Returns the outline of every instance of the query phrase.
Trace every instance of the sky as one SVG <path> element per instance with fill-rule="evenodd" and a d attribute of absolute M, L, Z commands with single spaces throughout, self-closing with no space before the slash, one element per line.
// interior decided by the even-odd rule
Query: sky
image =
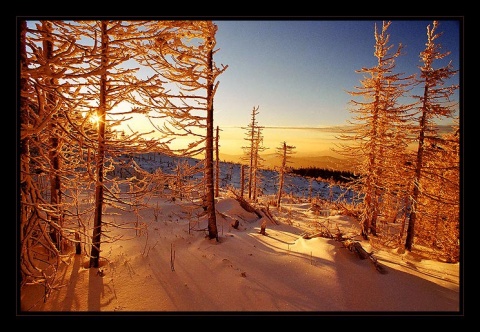
<path fill-rule="evenodd" d="M 217 78 L 219 85 L 214 98 L 214 125 L 220 127 L 220 153 L 226 161 L 229 155 L 244 155 L 244 147 L 248 145 L 245 128 L 251 122 L 251 110 L 258 106 L 257 124 L 263 127 L 263 144 L 266 153 L 272 153 L 284 142 L 294 147 L 297 157 L 328 156 L 341 156 L 333 152 L 339 133 L 335 128 L 348 124 L 353 115 L 349 110 L 352 97 L 347 91 L 355 91 L 363 76 L 355 71 L 362 68 L 375 66 L 377 59 L 374 55 L 374 35 L 375 23 L 380 30 L 383 18 L 374 19 L 359 17 L 355 18 L 273 19 L 224 19 L 220 17 L 212 21 L 217 25 L 215 62 L 217 66 L 228 65 L 227 70 Z M 395 50 L 401 42 L 404 47 L 404 55 L 396 59 L 396 72 L 407 76 L 418 72 L 420 61 L 419 54 L 425 47 L 427 26 L 432 24 L 434 17 L 401 19 L 393 17 L 388 33 Z M 440 24 L 437 31 L 443 34 L 438 41 L 444 50 L 452 53 L 445 59 L 439 61 L 433 66 L 440 67 L 451 61 L 455 69 L 461 69 L 462 21 L 460 17 L 439 17 Z M 153 129 L 149 122 L 142 116 L 135 115 L 129 125 L 133 131 L 148 132 Z M 183 138 L 177 138 L 171 146 L 175 149 L 189 144 Z M 461 81 L 459 74 L 447 83 L 457 84 Z M 453 98 L 459 101 L 459 92 Z"/>
<path fill-rule="evenodd" d="M 323 154 L 333 146 L 332 142 L 337 135 L 328 130 L 328 134 L 317 128 L 346 125 L 352 118 L 349 102 L 353 97 L 346 91 L 355 91 L 363 76 L 355 71 L 365 67 L 372 67 L 376 65 L 374 54 L 374 28 L 382 28 L 382 19 L 375 20 L 359 18 L 346 20 L 321 18 L 312 20 L 253 20 L 213 20 L 218 27 L 216 38 L 218 51 L 215 55 L 216 64 L 228 65 L 227 70 L 218 77 L 219 85 L 214 102 L 214 121 L 223 131 L 222 147 L 232 153 L 240 153 L 245 131 L 238 128 L 248 126 L 253 107 L 258 107 L 257 123 L 264 128 L 264 145 L 273 149 L 284 141 L 297 147 L 298 153 Z M 427 25 L 432 24 L 433 19 L 410 19 L 393 19 L 388 31 L 394 49 L 402 42 L 405 54 L 396 60 L 396 72 L 407 76 L 418 72 L 420 63 L 419 53 L 425 48 Z M 442 44 L 442 50 L 452 52 L 445 60 L 438 61 L 437 66 L 442 66 L 451 60 L 454 68 L 461 69 L 460 47 L 462 23 L 460 19 L 447 17 L 441 20 L 437 32 L 443 33 L 438 42 Z M 451 82 L 458 85 L 460 78 L 457 74 Z M 283 127 L 280 131 L 269 127 Z M 317 129 L 304 131 L 305 127 Z"/>
<path fill-rule="evenodd" d="M 215 97 L 215 120 L 219 126 L 243 126 L 248 124 L 250 112 L 254 106 L 260 106 L 258 120 L 266 126 L 320 127 L 344 124 L 351 116 L 347 109 L 351 96 L 345 91 L 353 91 L 363 76 L 355 72 L 361 68 L 375 66 L 377 60 L 374 56 L 374 33 L 375 23 L 380 30 L 383 20 L 333 20 L 319 19 L 317 20 L 251 20 L 239 21 L 229 20 L 213 21 L 219 27 L 216 35 L 218 51 L 215 55 L 215 63 L 229 65 L 228 69 L 218 78 L 220 85 Z M 406 54 L 396 59 L 396 71 L 410 75 L 419 71 L 417 65 L 421 65 L 419 54 L 425 47 L 427 25 L 432 24 L 431 20 L 411 20 L 393 20 L 388 30 L 390 41 L 395 47 L 402 42 Z M 460 20 L 441 20 L 437 31 L 442 31 L 443 35 L 439 40 L 444 49 L 452 52 L 449 58 L 455 68 L 460 69 Z M 437 66 L 445 62 L 438 62 Z"/>
<path fill-rule="evenodd" d="M 207 219 L 197 201 L 168 199 L 168 189 L 165 197 L 156 197 L 146 200 L 146 206 L 137 211 L 106 209 L 103 215 L 103 227 L 113 241 L 103 242 L 99 268 L 88 268 L 89 259 L 84 250 L 80 256 L 68 251 L 62 258 L 55 287 L 47 301 L 43 302 L 44 288 L 40 285 L 29 285 L 20 290 L 17 306 L 17 324 L 27 317 L 74 316 L 86 314 L 113 318 L 125 315 L 132 317 L 150 314 L 157 317 L 174 316 L 178 319 L 200 315 L 248 316 L 255 315 L 281 316 L 287 314 L 293 318 L 297 315 L 328 316 L 357 315 L 370 317 L 441 316 L 462 317 L 464 309 L 462 279 L 463 263 L 445 263 L 417 244 L 412 252 L 405 252 L 394 240 L 401 223 L 380 225 L 385 242 L 378 240 L 365 241 L 359 235 L 359 224 L 331 206 L 323 205 L 321 214 L 301 195 L 284 195 L 281 209 L 270 208 L 273 219 L 246 211 L 232 195 L 223 190 L 216 204 L 219 242 L 205 238 Z M 368 259 L 362 260 L 339 241 L 317 235 L 327 229 L 336 234 L 339 229 L 344 236 L 356 241 L 377 260 L 380 270 Z M 288 177 L 286 183 L 307 192 L 308 180 L 300 177 Z M 158 167 L 158 160 L 137 160 L 144 169 Z M 267 190 L 259 199 L 263 204 L 274 196 L 273 187 L 266 186 Z M 238 185 L 240 171 L 235 167 L 231 182 Z M 138 219 L 141 231 L 139 236 L 133 227 Z M 261 224 L 266 221 L 265 235 L 260 234 Z M 325 188 L 326 184 L 320 182 L 315 185 L 318 190 Z M 240 222 L 237 230 L 231 226 L 236 219 Z M 341 192 L 336 186 L 332 188 L 334 195 Z M 89 207 L 84 202 L 80 209 Z M 170 161 L 164 158 L 163 166 Z M 155 218 L 154 209 L 160 212 Z"/>

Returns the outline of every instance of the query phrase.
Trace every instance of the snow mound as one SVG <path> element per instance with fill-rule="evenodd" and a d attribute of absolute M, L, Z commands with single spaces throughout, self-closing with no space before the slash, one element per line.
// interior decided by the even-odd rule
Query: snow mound
<path fill-rule="evenodd" d="M 217 211 L 222 214 L 235 220 L 250 222 L 257 221 L 259 218 L 255 213 L 246 211 L 235 198 L 221 198 L 215 205 Z"/>

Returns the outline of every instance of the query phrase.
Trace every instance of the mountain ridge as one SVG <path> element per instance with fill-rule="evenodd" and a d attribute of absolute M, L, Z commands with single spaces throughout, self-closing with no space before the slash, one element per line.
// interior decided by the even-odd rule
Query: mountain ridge
<path fill-rule="evenodd" d="M 308 155 L 299 156 L 293 155 L 289 159 L 288 165 L 293 168 L 303 168 L 312 167 L 345 171 L 352 171 L 352 168 L 346 159 L 327 155 L 312 156 Z M 275 167 L 279 167 L 281 163 L 280 157 L 274 153 L 270 153 L 266 154 L 259 154 L 264 159 L 262 163 L 266 168 L 274 169 Z M 239 163 L 247 163 L 247 161 L 242 159 L 245 155 L 237 155 L 220 153 L 219 155 L 220 161 Z"/>

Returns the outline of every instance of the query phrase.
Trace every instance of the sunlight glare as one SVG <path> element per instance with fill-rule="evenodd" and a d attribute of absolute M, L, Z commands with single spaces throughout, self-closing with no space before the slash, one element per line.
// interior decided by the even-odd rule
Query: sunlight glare
<path fill-rule="evenodd" d="M 99 120 L 99 116 L 95 114 L 94 115 L 90 115 L 89 117 L 89 121 L 93 124 L 98 124 Z"/>

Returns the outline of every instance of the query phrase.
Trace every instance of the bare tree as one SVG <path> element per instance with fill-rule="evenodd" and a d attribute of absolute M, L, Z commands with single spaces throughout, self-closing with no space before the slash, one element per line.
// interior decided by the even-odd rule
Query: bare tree
<path fill-rule="evenodd" d="M 248 146 L 242 147 L 245 151 L 245 155 L 243 159 L 249 161 L 248 189 L 248 198 L 254 200 L 256 199 L 257 177 L 259 165 L 262 159 L 259 155 L 260 151 L 263 151 L 264 149 L 262 145 L 262 136 L 261 132 L 264 127 L 263 126 L 259 126 L 256 117 L 259 113 L 259 105 L 255 108 L 254 106 L 251 112 L 251 121 L 247 127 L 243 127 L 246 131 L 246 135 L 245 140 L 247 140 L 249 144 Z"/>
<path fill-rule="evenodd" d="M 176 149 L 176 153 L 185 156 L 194 156 L 203 155 L 203 160 L 199 167 L 199 171 L 203 171 L 205 191 L 204 195 L 207 206 L 208 224 L 208 235 L 210 239 L 218 239 L 218 233 L 216 225 L 214 181 L 214 125 L 213 121 L 214 101 L 214 96 L 219 83 L 216 79 L 229 66 L 223 66 L 220 70 L 213 61 L 216 43 L 215 36 L 218 27 L 210 21 L 171 21 L 165 29 L 165 23 L 152 22 L 147 30 L 153 31 L 157 28 L 162 32 L 141 45 L 146 51 L 142 53 L 138 59 L 141 64 L 148 66 L 156 73 L 168 81 L 176 84 L 176 88 L 160 95 L 155 92 L 155 85 L 149 90 L 145 89 L 144 93 L 146 100 L 154 103 L 155 109 L 159 116 L 151 115 L 152 123 L 158 131 L 167 135 L 187 137 L 189 142 L 187 146 Z M 154 122 L 163 119 L 159 124 Z"/>
<path fill-rule="evenodd" d="M 148 188 L 164 174 L 149 174 L 143 170 L 130 158 L 127 163 L 120 157 L 135 152 L 153 151 L 170 153 L 168 145 L 174 137 L 168 132 L 160 139 L 144 139 L 145 133 L 132 130 L 130 134 L 116 130 L 117 126 L 129 120 L 132 114 L 146 114 L 157 107 L 157 101 L 167 110 L 161 117 L 167 119 L 183 108 L 175 105 L 178 101 L 190 100 L 205 101 L 204 106 L 193 110 L 189 125 L 198 125 L 201 118 L 207 123 L 207 117 L 196 118 L 196 110 L 208 110 L 208 119 L 213 127 L 213 96 L 217 87 L 213 83 L 219 72 L 213 66 L 214 33 L 217 28 L 209 22 L 184 22 L 185 26 L 177 31 L 177 21 L 50 21 L 30 22 L 22 21 L 20 25 L 20 127 L 21 259 L 22 283 L 44 283 L 46 298 L 55 285 L 56 272 L 61 261 L 60 251 L 65 240 L 76 244 L 76 252 L 80 254 L 82 245 L 90 250 L 90 267 L 99 267 L 100 244 L 111 239 L 102 232 L 102 225 L 107 222 L 102 216 L 107 205 L 123 209 L 122 205 L 136 207 L 143 204 L 141 196 L 150 195 Z M 160 45 L 170 50 L 177 48 L 177 59 L 188 53 L 204 62 L 202 73 L 186 70 L 187 76 L 183 76 L 188 91 L 196 91 L 188 82 L 196 80 L 202 81 L 205 94 L 196 96 L 164 94 L 164 84 L 177 83 L 173 66 L 161 68 L 172 72 L 155 73 L 149 77 L 141 77 L 132 65 L 139 64 L 151 50 L 147 41 L 157 40 L 160 33 L 165 39 Z M 195 31 L 204 33 L 203 43 L 181 50 L 177 41 L 183 38 L 182 32 L 194 39 Z M 135 180 L 128 195 L 133 195 L 134 200 L 129 200 L 120 189 L 120 184 Z M 128 179 L 117 171 L 117 167 L 134 176 Z M 93 234 L 89 218 L 93 213 L 94 217 Z M 213 195 L 209 213 L 214 216 Z M 213 237 L 217 237 L 216 229 L 209 225 Z M 94 199 L 90 189 L 92 183 L 95 188 Z M 200 143 L 207 141 L 204 134 Z M 210 182 L 213 193 L 213 175 Z M 207 155 L 213 160 L 213 153 Z"/>
<path fill-rule="evenodd" d="M 283 142 L 280 147 L 277 147 L 277 154 L 281 159 L 281 165 L 279 169 L 279 180 L 277 198 L 277 208 L 280 208 L 283 191 L 285 174 L 287 170 L 287 165 L 290 161 L 289 160 L 294 152 L 295 147 L 293 146 L 287 145 L 286 142 Z"/>
<path fill-rule="evenodd" d="M 363 203 L 362 211 L 360 216 L 362 228 L 361 234 L 366 240 L 370 234 L 376 235 L 376 228 L 377 220 L 380 214 L 381 198 L 384 193 L 388 192 L 390 184 L 394 182 L 390 178 L 399 167 L 399 156 L 407 146 L 406 137 L 402 134 L 408 111 L 411 106 L 399 104 L 398 100 L 405 92 L 411 83 L 412 75 L 404 78 L 392 72 L 395 67 L 395 59 L 401 55 L 402 45 L 400 44 L 395 52 L 391 53 L 393 45 L 389 45 L 389 36 L 386 31 L 392 22 L 384 22 L 379 33 L 375 24 L 375 49 L 374 54 L 377 59 L 377 65 L 371 68 L 363 68 L 357 72 L 367 75 L 361 80 L 362 86 L 357 88 L 358 91 L 348 92 L 354 96 L 362 96 L 365 102 L 351 100 L 353 107 L 351 111 L 358 114 L 351 123 L 353 125 L 349 132 L 344 133 L 338 137 L 349 142 L 340 146 L 339 153 L 348 157 L 360 172 L 359 180 L 352 182 L 352 188 L 360 193 Z"/>
<path fill-rule="evenodd" d="M 262 183 L 262 177 L 260 171 L 264 166 L 263 162 L 265 161 L 263 157 L 259 154 L 268 148 L 263 146 L 263 139 L 262 128 L 257 128 L 256 137 L 254 143 L 254 153 L 253 168 L 252 191 L 253 195 L 252 200 L 257 203 L 257 199 L 260 189 L 259 189 Z"/>
<path fill-rule="evenodd" d="M 20 70 L 24 85 L 21 92 L 23 97 L 21 136 L 25 147 L 22 155 L 25 183 L 33 185 L 30 190 L 37 191 L 30 202 L 22 200 L 25 211 L 38 210 L 33 215 L 37 221 L 32 223 L 28 213 L 22 214 L 21 224 L 26 225 L 37 225 L 29 230 L 25 229 L 28 234 L 44 234 L 33 229 L 41 230 L 46 224 L 49 236 L 42 242 L 54 256 L 59 257 L 57 252 L 66 236 L 73 242 L 78 242 L 78 235 L 69 234 L 70 225 L 64 225 L 65 221 L 77 223 L 79 227 L 88 228 L 82 219 L 83 212 L 78 210 L 81 184 L 86 181 L 96 183 L 96 194 L 101 203 L 95 205 L 95 228 L 93 242 L 99 241 L 99 228 L 106 186 L 104 181 L 106 173 L 113 169 L 114 157 L 134 146 L 137 152 L 143 146 L 158 147 L 157 143 L 140 141 L 141 134 L 121 137 L 121 146 L 112 125 L 119 124 L 122 114 L 117 113 L 117 119 L 107 119 L 107 113 L 121 102 L 127 100 L 135 102 L 133 93 L 138 87 L 138 81 L 133 74 L 135 70 L 119 67 L 132 56 L 125 43 L 136 31 L 138 39 L 138 24 L 113 22 L 44 21 L 37 23 L 22 22 L 23 30 L 22 35 L 23 64 Z M 50 174 L 50 187 L 47 191 L 39 187 L 40 181 L 34 181 L 35 176 L 41 178 L 43 174 Z M 115 194 L 107 189 L 106 193 L 110 202 L 121 202 Z M 24 241 L 26 256 L 30 250 L 28 236 Z M 98 39 L 102 31 L 107 34 L 103 44 Z M 29 165 L 39 171 L 34 174 L 29 171 Z M 94 257 L 99 244 L 93 246 Z M 51 198 L 49 203 L 44 202 L 47 195 Z M 92 119 L 102 120 L 93 123 Z M 36 156 L 33 160 L 31 150 Z M 92 261 L 94 267 L 98 262 Z M 106 125 L 109 120 L 112 126 Z M 106 84 L 107 80 L 114 83 Z"/>
<path fill-rule="evenodd" d="M 442 141 L 437 132 L 435 120 L 442 117 L 451 117 L 454 111 L 455 104 L 451 102 L 450 98 L 458 87 L 458 85 L 445 86 L 445 80 L 455 75 L 458 71 L 454 70 L 451 61 L 445 66 L 435 69 L 433 65 L 435 61 L 445 58 L 450 52 L 441 53 L 441 45 L 435 42 L 442 34 L 437 32 L 438 22 L 434 21 L 432 26 L 427 25 L 427 39 L 426 48 L 420 54 L 424 66 L 420 67 L 421 73 L 419 82 L 423 87 L 423 95 L 415 97 L 419 100 L 418 113 L 418 129 L 415 135 L 418 141 L 414 166 L 414 172 L 413 189 L 411 197 L 411 210 L 408 223 L 407 236 L 405 242 L 405 249 L 411 251 L 415 235 L 415 228 L 419 206 L 420 196 L 428 191 L 426 186 L 422 193 L 422 179 L 424 175 L 430 178 L 429 184 L 443 183 L 445 178 L 441 173 L 447 169 L 458 169 L 458 150 L 454 149 L 453 157 L 448 158 L 448 164 L 442 167 L 435 168 L 429 167 L 438 155 L 438 147 L 442 146 Z M 458 193 L 458 181 L 454 176 L 452 184 L 454 185 L 452 192 Z M 458 206 L 458 202 L 454 200 L 451 204 Z M 460 196 L 456 193 L 455 198 Z"/>
<path fill-rule="evenodd" d="M 69 113 L 80 103 L 73 98 L 75 91 L 71 85 L 65 83 L 64 79 L 79 74 L 71 67 L 77 62 L 80 51 L 68 36 L 63 35 L 53 28 L 53 22 L 41 21 L 35 24 L 22 20 L 20 36 L 20 75 L 21 79 L 20 98 L 20 155 L 21 205 L 20 223 L 21 227 L 21 259 L 22 281 L 45 284 L 45 298 L 55 285 L 56 272 L 61 260 L 60 254 L 67 238 L 73 242 L 75 238 L 65 228 L 64 222 L 69 212 L 61 197 L 65 191 L 74 181 L 71 171 L 80 165 L 75 156 L 76 143 L 69 134 L 76 119 Z M 48 177 L 49 185 L 44 185 L 44 178 Z"/>
<path fill-rule="evenodd" d="M 84 49 L 91 58 L 92 70 L 96 75 L 90 74 L 87 80 L 92 90 L 85 93 L 91 99 L 97 99 L 89 114 L 95 114 L 97 121 L 97 138 L 95 156 L 95 203 L 92 245 L 90 256 L 90 267 L 98 268 L 99 264 L 102 229 L 102 218 L 105 200 L 106 177 L 107 152 L 115 150 L 107 147 L 109 140 L 107 136 L 107 116 L 115 106 L 126 100 L 135 102 L 134 92 L 138 89 L 138 80 L 135 75 L 136 69 L 125 69 L 120 67 L 133 56 L 127 46 L 129 41 L 140 36 L 138 28 L 142 22 L 102 21 L 93 21 L 89 22 L 80 22 L 78 29 L 80 35 L 91 40 L 94 46 Z"/>

